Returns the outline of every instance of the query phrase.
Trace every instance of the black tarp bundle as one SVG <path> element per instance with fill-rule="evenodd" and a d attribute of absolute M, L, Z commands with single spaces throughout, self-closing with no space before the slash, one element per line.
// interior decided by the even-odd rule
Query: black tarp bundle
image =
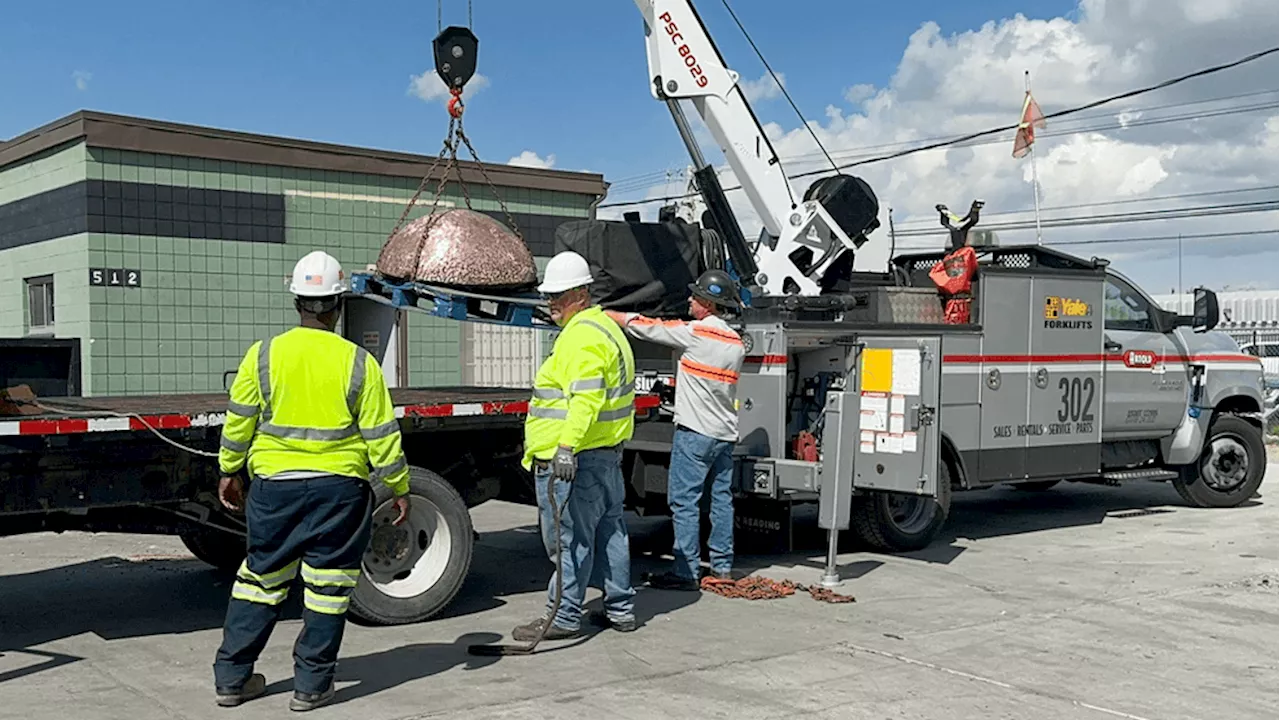
<path fill-rule="evenodd" d="M 593 301 L 608 309 L 639 312 L 652 316 L 681 316 L 688 310 L 689 286 L 702 271 L 700 226 L 679 221 L 655 223 L 634 223 L 622 221 L 581 220 L 562 223 L 555 234 L 554 252 L 575 251 L 586 259 L 594 279 L 591 289 Z"/>

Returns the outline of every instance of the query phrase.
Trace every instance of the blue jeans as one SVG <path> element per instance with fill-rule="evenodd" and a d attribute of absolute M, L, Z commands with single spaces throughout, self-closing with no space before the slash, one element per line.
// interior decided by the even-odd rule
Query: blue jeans
<path fill-rule="evenodd" d="M 731 487 L 733 466 L 732 452 L 735 442 L 714 439 L 678 425 L 674 433 L 668 479 L 668 502 L 673 514 L 674 538 L 674 573 L 682 578 L 698 580 L 700 576 L 700 507 L 704 486 L 710 475 L 710 510 L 711 530 L 709 539 L 710 563 L 713 572 L 729 573 L 733 563 L 733 500 Z"/>
<path fill-rule="evenodd" d="M 631 567 L 628 532 L 623 516 L 625 493 L 620 449 L 596 449 L 578 453 L 576 478 L 571 482 L 555 481 L 554 494 L 560 512 L 563 588 L 562 600 L 553 625 L 573 631 L 580 627 L 587 586 L 601 587 L 604 592 L 604 608 L 610 618 L 616 620 L 634 620 L 634 591 L 630 577 Z M 541 532 L 548 556 L 554 564 L 556 551 L 553 509 L 547 504 L 547 484 L 551 481 L 549 468 L 534 466 Z M 547 613 L 554 606 L 556 577 L 554 572 L 548 586 Z"/>
<path fill-rule="evenodd" d="M 237 573 L 223 626 L 223 641 L 216 654 L 214 666 L 215 683 L 218 688 L 237 688 L 247 681 L 278 620 L 280 609 L 297 577 L 303 578 L 303 626 L 294 645 L 294 690 L 307 693 L 321 693 L 332 684 L 346 621 L 346 612 L 372 531 L 373 494 L 367 482 L 347 477 L 327 476 L 300 480 L 254 480 L 249 486 L 245 509 L 248 534 L 247 557 Z"/>

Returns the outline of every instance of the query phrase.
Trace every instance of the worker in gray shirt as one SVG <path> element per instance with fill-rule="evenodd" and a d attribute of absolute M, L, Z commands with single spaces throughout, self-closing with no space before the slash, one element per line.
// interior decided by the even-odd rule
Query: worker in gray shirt
<path fill-rule="evenodd" d="M 634 313 L 606 312 L 632 337 L 682 350 L 675 382 L 675 428 L 668 479 L 668 500 L 674 519 L 674 567 L 669 572 L 649 577 L 648 584 L 654 588 L 695 591 L 700 589 L 700 503 L 706 479 L 711 475 L 711 531 L 709 541 L 711 574 L 718 579 L 729 579 L 733 561 L 732 451 L 738 436 L 736 388 L 745 353 L 742 339 L 720 315 L 740 306 L 738 287 L 732 277 L 720 269 L 705 271 L 690 288 L 689 308 L 694 321 L 660 321 Z"/>

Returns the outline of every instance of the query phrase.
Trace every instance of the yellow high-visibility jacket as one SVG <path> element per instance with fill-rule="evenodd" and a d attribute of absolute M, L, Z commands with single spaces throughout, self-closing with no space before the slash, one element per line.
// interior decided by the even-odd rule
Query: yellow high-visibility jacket
<path fill-rule="evenodd" d="M 560 445 L 572 448 L 576 452 L 618 445 L 631 438 L 634 430 L 634 384 L 635 362 L 629 342 L 619 327 L 596 305 L 575 315 L 560 332 L 550 356 L 543 362 L 536 376 L 525 428 L 523 467 L 530 470 L 534 459 L 550 460 Z"/>
<path fill-rule="evenodd" d="M 255 342 L 246 352 L 233 383 L 219 451 L 220 472 L 229 476 L 247 465 L 253 477 L 270 478 L 281 474 L 314 472 L 380 481 L 391 487 L 396 496 L 408 494 L 409 471 L 402 448 L 399 426 L 381 368 L 375 358 L 362 348 L 333 333 L 300 326 L 263 342 Z"/>

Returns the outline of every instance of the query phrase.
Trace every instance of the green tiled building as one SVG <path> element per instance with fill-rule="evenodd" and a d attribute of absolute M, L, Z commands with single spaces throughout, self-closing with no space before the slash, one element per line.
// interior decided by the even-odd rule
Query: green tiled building
<path fill-rule="evenodd" d="M 331 252 L 347 269 L 360 270 L 372 263 L 435 158 L 226 131 L 82 111 L 0 144 L 0 338 L 39 335 L 81 338 L 82 391 L 88 396 L 218 391 L 250 343 L 297 323 L 285 282 L 296 259 L 315 248 Z M 555 228 L 566 220 L 590 217 L 607 188 L 600 175 L 497 165 L 484 166 L 536 257 L 549 257 Z M 473 380 L 464 370 L 471 331 L 463 325 L 409 313 L 409 382 L 414 385 L 449 385 Z M 505 219 L 475 164 L 461 163 L 474 208 Z M 450 182 L 441 199 L 464 207 L 461 189 Z M 410 217 L 428 212 L 435 178 Z"/>

